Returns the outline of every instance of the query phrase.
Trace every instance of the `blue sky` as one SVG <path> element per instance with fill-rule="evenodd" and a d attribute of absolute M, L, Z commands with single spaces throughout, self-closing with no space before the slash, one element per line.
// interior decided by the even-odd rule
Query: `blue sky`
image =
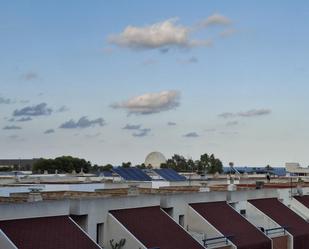
<path fill-rule="evenodd" d="M 0 145 L 2 158 L 27 157 L 51 157 L 69 154 L 85 158 L 99 164 L 113 163 L 120 164 L 123 160 L 141 164 L 149 151 L 161 151 L 167 158 L 176 153 L 196 159 L 202 152 L 213 153 L 226 164 L 231 161 L 238 165 L 265 165 L 282 166 L 285 162 L 296 161 L 308 166 L 307 148 L 309 139 L 308 92 L 309 3 L 305 1 L 208 1 L 195 1 L 179 3 L 172 1 L 39 1 L 1 1 L 0 6 Z"/>

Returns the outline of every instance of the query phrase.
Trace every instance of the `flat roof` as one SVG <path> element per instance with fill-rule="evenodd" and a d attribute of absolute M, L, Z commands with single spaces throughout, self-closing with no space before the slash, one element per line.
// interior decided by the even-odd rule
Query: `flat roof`
<path fill-rule="evenodd" d="M 305 220 L 290 209 L 276 198 L 267 198 L 265 199 L 261 199 L 249 200 L 249 202 L 281 226 L 286 228 L 287 231 L 293 235 L 294 243 L 294 249 L 308 249 L 309 233 L 309 224 Z"/>
<path fill-rule="evenodd" d="M 229 205 L 225 202 L 221 201 L 220 202 L 198 203 L 189 204 L 190 206 L 210 223 L 225 236 L 231 236 L 229 239 L 236 245 L 238 249 L 271 249 L 271 240 L 253 225 L 249 222 L 235 210 Z"/>
<path fill-rule="evenodd" d="M 180 226 L 170 217 L 165 212 L 161 210 L 159 206 L 153 206 L 155 207 L 135 208 L 130 209 L 114 210 L 109 212 L 120 222 L 143 244 L 148 248 L 173 249 L 201 249 L 205 248 L 201 245 L 194 239 Z"/>

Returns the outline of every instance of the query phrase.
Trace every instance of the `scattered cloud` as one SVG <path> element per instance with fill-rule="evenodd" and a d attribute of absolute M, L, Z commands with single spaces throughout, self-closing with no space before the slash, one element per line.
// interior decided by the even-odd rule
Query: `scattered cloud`
<path fill-rule="evenodd" d="M 26 116 L 42 116 L 49 115 L 51 114 L 53 110 L 52 109 L 48 107 L 46 103 L 40 103 L 40 104 L 32 106 L 27 106 L 19 110 L 17 109 L 13 112 L 13 116 L 15 117 L 22 116 L 28 117 Z"/>
<path fill-rule="evenodd" d="M 219 33 L 219 36 L 223 38 L 232 36 L 233 35 L 238 32 L 237 31 L 237 30 L 232 28 L 231 29 L 227 29 Z"/>
<path fill-rule="evenodd" d="M 226 123 L 226 126 L 235 126 L 239 124 L 239 122 L 237 121 L 230 121 Z"/>
<path fill-rule="evenodd" d="M 224 135 L 236 135 L 240 133 L 236 131 L 222 131 L 220 132 L 219 133 L 219 134 Z"/>
<path fill-rule="evenodd" d="M 64 112 L 69 111 L 69 108 L 66 106 L 64 105 L 62 106 L 55 111 L 57 112 Z"/>
<path fill-rule="evenodd" d="M 17 122 L 25 122 L 30 121 L 33 119 L 30 117 L 21 117 L 21 118 L 14 120 Z"/>
<path fill-rule="evenodd" d="M 32 71 L 25 73 L 21 75 L 21 78 L 24 80 L 29 81 L 34 80 L 38 78 L 38 74 L 34 72 L 30 72 Z"/>
<path fill-rule="evenodd" d="M 103 118 L 98 118 L 93 120 L 89 120 L 86 116 L 82 116 L 78 121 L 75 121 L 72 119 L 62 124 L 61 124 L 59 128 L 68 129 L 74 129 L 81 128 L 79 129 L 93 127 L 97 125 L 100 126 L 104 126 L 105 124 L 105 122 Z"/>
<path fill-rule="evenodd" d="M 194 56 L 191 57 L 187 59 L 180 59 L 177 61 L 181 64 L 193 64 L 198 63 L 198 58 Z"/>
<path fill-rule="evenodd" d="M 225 112 L 218 115 L 219 117 L 226 118 L 244 117 L 255 117 L 260 116 L 267 115 L 271 114 L 271 110 L 269 109 L 252 109 L 247 111 L 235 113 L 229 112 Z"/>
<path fill-rule="evenodd" d="M 6 126 L 2 128 L 5 130 L 19 130 L 23 128 L 19 126 L 11 125 L 13 126 Z"/>
<path fill-rule="evenodd" d="M 12 104 L 16 102 L 12 100 L 13 99 L 5 98 L 0 96 L 0 104 Z"/>
<path fill-rule="evenodd" d="M 180 101 L 180 92 L 172 90 L 170 91 L 164 91 L 157 93 L 148 93 L 138 96 L 132 98 L 128 100 L 121 103 L 116 103 L 110 106 L 113 108 L 118 109 L 118 108 L 127 110 L 128 114 L 139 114 L 144 115 L 157 113 L 177 108 L 180 104 L 179 99 Z"/>
<path fill-rule="evenodd" d="M 190 138 L 195 138 L 200 136 L 195 132 L 190 132 L 188 133 L 183 135 L 183 137 Z"/>
<path fill-rule="evenodd" d="M 233 118 L 237 116 L 237 115 L 238 114 L 229 112 L 225 112 L 218 115 L 218 116 L 222 118 Z"/>
<path fill-rule="evenodd" d="M 148 135 L 151 130 L 152 129 L 146 128 L 142 128 L 142 126 L 140 125 L 135 125 L 127 124 L 121 129 L 133 131 L 132 136 L 135 137 L 143 137 Z"/>
<path fill-rule="evenodd" d="M 177 125 L 176 122 L 172 122 L 170 121 L 166 124 L 169 126 L 176 126 Z"/>
<path fill-rule="evenodd" d="M 267 115 L 271 113 L 271 110 L 267 109 L 254 109 L 247 111 L 244 112 L 240 112 L 237 114 L 241 117 L 253 117 L 258 116 Z"/>
<path fill-rule="evenodd" d="M 132 135 L 132 136 L 137 137 L 144 137 L 148 135 L 151 130 L 152 129 L 147 128 L 143 128 L 145 129 L 139 129 L 138 132 L 134 132 Z"/>
<path fill-rule="evenodd" d="M 226 26 L 231 24 L 232 22 L 229 18 L 218 13 L 214 13 L 214 14 L 210 16 L 206 19 L 200 22 L 200 26 L 202 27 L 217 26 Z"/>
<path fill-rule="evenodd" d="M 55 133 L 55 130 L 53 129 L 46 129 L 48 130 L 44 131 L 44 134 L 50 134 Z"/>
<path fill-rule="evenodd" d="M 125 126 L 121 129 L 130 130 L 139 130 L 141 127 L 141 125 L 136 125 L 126 124 L 126 126 Z"/>
<path fill-rule="evenodd" d="M 211 40 L 195 40 L 191 38 L 192 28 L 182 25 L 178 23 L 178 18 L 172 18 L 164 21 L 141 27 L 133 26 L 127 26 L 121 33 L 109 36 L 108 41 L 112 44 L 119 46 L 137 50 L 148 49 L 159 49 L 163 52 L 167 52 L 170 48 L 174 47 L 183 48 L 187 48 L 201 46 L 211 46 L 212 44 Z"/>

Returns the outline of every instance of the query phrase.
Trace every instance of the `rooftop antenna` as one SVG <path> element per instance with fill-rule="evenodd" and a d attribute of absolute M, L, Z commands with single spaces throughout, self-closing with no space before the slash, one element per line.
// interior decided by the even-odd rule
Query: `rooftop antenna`
<path fill-rule="evenodd" d="M 239 171 L 234 167 L 234 163 L 233 162 L 229 162 L 229 165 L 232 170 L 237 174 L 240 175 Z"/>

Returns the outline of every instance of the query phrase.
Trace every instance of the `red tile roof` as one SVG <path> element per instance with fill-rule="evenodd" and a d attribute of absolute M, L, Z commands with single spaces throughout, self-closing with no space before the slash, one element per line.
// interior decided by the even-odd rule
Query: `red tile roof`
<path fill-rule="evenodd" d="M 138 240 L 148 248 L 153 248 L 157 247 L 161 249 L 201 249 L 205 248 L 201 245 L 194 239 L 182 228 L 174 221 L 163 211 L 158 207 L 147 207 L 143 208 L 135 208 L 131 209 L 115 210 L 109 212 L 128 229 Z"/>
<path fill-rule="evenodd" d="M 238 249 L 271 249 L 271 240 L 243 217 L 241 215 L 225 202 L 212 202 L 208 203 L 200 203 L 190 204 L 190 206 L 209 222 L 218 230 L 225 236 L 233 236 L 229 239 L 237 246 Z"/>
<path fill-rule="evenodd" d="M 84 233 L 80 229 L 68 216 L 58 216 L 54 217 L 35 218 L 12 220 L 0 221 L 0 228 L 12 242 L 16 245 L 18 249 L 96 249 L 100 248 Z"/>
<path fill-rule="evenodd" d="M 292 234 L 294 239 L 294 249 L 308 249 L 309 235 L 309 224 L 303 219 L 298 215 L 282 203 L 276 198 L 269 198 L 267 199 L 263 199 L 249 200 L 249 202 L 281 226 L 286 226 L 288 232 Z"/>

